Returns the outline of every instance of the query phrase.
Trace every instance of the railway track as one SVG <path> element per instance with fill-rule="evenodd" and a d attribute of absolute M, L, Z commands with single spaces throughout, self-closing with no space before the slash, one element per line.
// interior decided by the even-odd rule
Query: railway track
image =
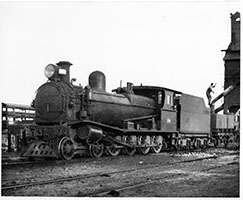
<path fill-rule="evenodd" d="M 72 196 L 86 197 L 107 196 L 114 196 L 119 195 L 123 196 L 134 190 L 140 190 L 145 187 L 143 186 L 154 187 L 153 185 L 164 183 L 164 180 L 172 181 L 180 181 L 180 178 L 188 179 L 191 173 L 180 173 L 176 171 L 172 173 L 168 172 L 168 170 L 182 170 L 186 167 L 193 167 L 192 173 L 196 173 L 194 166 L 201 166 L 202 163 L 205 167 L 197 169 L 199 173 L 215 168 L 220 167 L 213 164 L 218 162 L 217 160 L 226 159 L 221 157 L 232 155 L 239 155 L 239 151 L 235 151 L 215 150 L 216 154 L 210 151 L 210 153 L 202 154 L 196 151 L 185 152 L 185 155 L 180 156 L 180 152 L 173 152 L 158 154 L 151 154 L 151 158 L 146 162 L 137 164 L 139 163 L 137 162 L 145 156 L 135 155 L 136 162 L 132 166 L 134 167 L 127 168 L 127 164 L 122 167 L 113 167 L 108 170 L 103 170 L 106 168 L 102 168 L 96 173 L 89 173 L 88 171 L 85 173 L 68 176 L 59 178 L 49 177 L 48 172 L 45 176 L 50 178 L 43 180 L 38 180 L 34 181 L 35 178 L 28 177 L 29 182 L 26 183 L 25 180 L 20 182 L 21 179 L 17 179 L 15 183 L 8 181 L 9 183 L 2 181 L 2 196 L 18 194 L 33 194 L 33 192 L 37 194 L 42 191 L 44 192 L 47 188 L 51 188 L 61 190 L 57 188 L 63 188 L 66 192 L 66 188 L 73 188 L 70 194 Z M 105 158 L 105 163 L 109 163 L 109 161 L 122 160 L 121 155 L 117 159 L 107 157 L 100 159 L 85 159 L 87 163 L 80 166 L 91 166 L 92 169 L 95 166 L 102 166 Z M 81 184 L 81 188 L 87 188 L 83 190 L 75 190 L 74 188 Z M 129 181 L 131 176 L 133 177 L 137 177 L 136 180 Z M 207 160 L 212 158 L 212 161 L 199 162 L 197 161 Z M 158 161 L 155 163 L 150 163 L 150 159 Z M 157 176 L 150 176 L 155 173 L 159 172 Z M 188 163 L 192 163 L 197 162 L 194 164 L 185 164 Z M 212 163 L 209 167 L 207 163 Z M 68 168 L 68 164 L 63 166 Z M 20 168 L 21 172 L 24 169 Z M 17 173 L 20 172 L 18 168 Z M 173 158 L 168 160 L 169 157 Z M 15 171 L 11 172 L 15 174 Z M 234 164 L 239 163 L 235 162 Z"/>
<path fill-rule="evenodd" d="M 7 167 L 9 168 L 10 167 L 29 166 L 27 165 L 60 165 L 67 164 L 82 163 L 86 163 L 91 161 L 100 160 L 97 158 L 84 157 L 80 158 L 75 158 L 71 160 L 58 159 L 54 159 L 50 160 L 40 159 L 33 161 L 26 161 L 28 160 L 22 161 L 23 160 L 16 161 L 12 161 L 10 160 L 6 161 L 2 161 L 2 168 Z M 105 157 L 101 158 L 99 159 L 105 159 Z"/>
<path fill-rule="evenodd" d="M 69 181 L 80 180 L 89 178 L 102 177 L 108 177 L 114 174 L 128 173 L 129 172 L 141 170 L 154 168 L 158 167 L 169 166 L 184 163 L 194 162 L 203 160 L 208 159 L 215 159 L 219 156 L 214 155 L 213 156 L 209 156 L 200 158 L 192 159 L 188 159 L 181 161 L 174 162 L 162 163 L 151 164 L 146 166 L 135 168 L 122 170 L 110 172 L 108 173 L 97 173 L 72 176 L 68 177 L 55 179 L 51 180 L 41 181 L 37 181 L 29 183 L 20 184 L 8 185 L 2 185 L 1 190 L 2 188 L 2 192 L 6 190 L 18 189 L 28 187 L 39 185 L 44 185 L 56 183 L 63 183 Z"/>
<path fill-rule="evenodd" d="M 119 187 L 106 189 L 104 190 L 93 193 L 86 194 L 85 196 L 92 197 L 107 197 L 111 196 L 115 197 L 119 196 L 120 192 L 137 188 L 142 187 L 156 183 L 161 183 L 159 184 L 166 183 L 171 180 L 182 179 L 185 177 L 189 178 L 193 178 L 194 176 L 193 172 L 191 175 L 179 173 L 177 174 L 166 174 L 165 172 L 165 176 L 152 179 L 153 180 L 146 180 L 146 181 L 133 184 L 131 184 Z M 214 169 L 222 167 L 222 165 L 218 165 L 220 166 L 209 167 L 205 169 L 197 171 L 197 173 L 201 173 Z M 224 165 L 229 165 L 236 164 L 236 162 L 232 162 L 230 163 Z M 200 161 L 198 160 L 190 160 L 192 161 L 187 161 L 189 162 Z M 211 159 L 209 158 L 203 158 L 206 159 Z"/>
<path fill-rule="evenodd" d="M 49 160 L 39 159 L 35 161 L 29 161 L 26 159 L 17 161 L 9 160 L 2 160 L 2 168 L 7 167 L 15 167 L 33 165 L 60 165 L 68 163 L 80 163 L 80 162 L 84 163 L 88 162 L 92 160 L 98 160 L 97 158 L 93 158 L 87 157 L 83 158 L 83 157 L 81 158 L 75 158 L 71 160 L 68 161 L 64 160 Z M 178 153 L 182 154 L 184 153 L 201 152 L 205 152 L 203 151 L 208 150 L 221 149 L 219 148 L 225 149 L 225 147 L 216 147 L 218 148 L 213 147 L 209 147 L 207 148 L 202 150 L 202 149 L 184 150 L 176 151 L 178 150 L 168 151 L 164 151 L 167 153 L 171 153 L 172 155 Z M 106 156 L 101 158 L 99 159 L 102 159 L 109 158 Z M 127 156 L 125 155 L 119 155 L 119 157 L 123 156 Z M 148 155 L 152 155 L 154 154 L 150 154 Z"/>
<path fill-rule="evenodd" d="M 69 163 L 81 162 L 80 161 L 80 159 L 74 159 L 70 161 L 60 160 L 43 160 L 29 161 L 25 160 L 27 161 L 2 161 L 2 165 L 3 169 L 5 167 L 14 167 L 33 165 L 53 165 L 64 164 L 68 162 Z"/>

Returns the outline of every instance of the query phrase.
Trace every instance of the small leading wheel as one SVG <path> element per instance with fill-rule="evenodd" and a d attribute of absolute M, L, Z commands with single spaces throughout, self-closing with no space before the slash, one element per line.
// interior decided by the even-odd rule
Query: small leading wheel
<path fill-rule="evenodd" d="M 119 148 L 117 148 L 117 144 L 113 143 L 112 145 L 106 147 L 107 153 L 111 156 L 118 156 L 121 151 L 121 149 Z M 116 136 L 115 139 L 121 141 L 121 136 Z"/>
<path fill-rule="evenodd" d="M 163 146 L 163 137 L 159 135 L 160 136 L 153 136 L 151 137 L 151 141 L 152 145 L 156 145 L 154 146 L 152 146 L 152 151 L 155 153 L 159 153 L 161 150 Z"/>
<path fill-rule="evenodd" d="M 194 148 L 197 149 L 199 149 L 201 146 L 201 141 L 198 139 L 196 139 L 194 144 Z"/>
<path fill-rule="evenodd" d="M 171 147 L 174 148 L 175 151 L 182 150 L 183 148 L 181 144 L 181 140 L 177 138 L 176 140 L 175 138 L 175 144 Z"/>
<path fill-rule="evenodd" d="M 136 138 L 136 136 L 123 136 L 122 141 L 131 145 L 135 146 L 137 141 Z M 131 148 L 127 147 L 124 149 L 124 151 L 126 154 L 131 156 L 134 155 L 135 151 L 136 153 L 136 148 L 134 147 Z"/>
<path fill-rule="evenodd" d="M 225 148 L 226 146 L 227 148 L 229 141 L 229 139 L 225 137 L 223 140 Z"/>
<path fill-rule="evenodd" d="M 58 150 L 61 157 L 66 160 L 71 160 L 73 158 L 74 154 L 74 143 L 71 139 L 67 137 L 63 137 L 60 141 L 58 145 Z"/>
<path fill-rule="evenodd" d="M 139 145 L 143 145 L 145 147 L 140 147 L 139 150 L 141 153 L 145 155 L 149 153 L 150 149 L 149 144 L 150 146 L 151 142 L 150 136 L 146 135 L 148 136 L 140 136 L 138 139 L 138 143 Z"/>
<path fill-rule="evenodd" d="M 219 144 L 219 139 L 217 138 L 213 138 L 213 143 L 215 148 L 217 148 Z"/>
<path fill-rule="evenodd" d="M 166 151 L 168 147 L 168 146 L 165 140 L 163 140 L 162 151 Z"/>
<path fill-rule="evenodd" d="M 89 147 L 89 153 L 91 156 L 91 157 L 95 158 L 99 158 L 103 155 L 104 151 L 104 144 L 102 143 L 93 143 L 95 144 L 90 144 Z"/>
<path fill-rule="evenodd" d="M 187 140 L 186 143 L 186 150 L 191 150 L 192 148 L 191 140 Z"/>
<path fill-rule="evenodd" d="M 236 137 L 235 140 L 237 147 L 241 146 L 240 145 L 240 136 L 238 134 L 234 137 Z"/>
<path fill-rule="evenodd" d="M 208 147 L 208 139 L 204 139 L 203 142 L 203 147 L 206 148 Z"/>

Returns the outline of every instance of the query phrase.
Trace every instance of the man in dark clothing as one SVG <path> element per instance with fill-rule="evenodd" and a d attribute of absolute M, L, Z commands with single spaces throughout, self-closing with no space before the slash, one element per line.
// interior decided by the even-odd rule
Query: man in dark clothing
<path fill-rule="evenodd" d="M 210 105 L 212 97 L 211 94 L 212 91 L 214 93 L 213 89 L 216 85 L 216 82 L 215 84 L 211 83 L 206 92 L 206 95 L 208 99 L 208 105 Z"/>

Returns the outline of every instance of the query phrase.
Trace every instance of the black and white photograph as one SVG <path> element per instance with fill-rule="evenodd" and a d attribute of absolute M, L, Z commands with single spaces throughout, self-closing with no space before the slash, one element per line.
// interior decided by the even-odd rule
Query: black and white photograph
<path fill-rule="evenodd" d="M 128 198 L 193 198 L 240 199 L 241 194 L 240 175 L 240 49 L 241 4 L 239 0 L 207 0 L 203 1 L 183 0 L 82 0 L 78 1 L 0 1 L 0 90 L 1 112 L 1 199 L 46 199 L 105 198 L 123 197 Z"/>

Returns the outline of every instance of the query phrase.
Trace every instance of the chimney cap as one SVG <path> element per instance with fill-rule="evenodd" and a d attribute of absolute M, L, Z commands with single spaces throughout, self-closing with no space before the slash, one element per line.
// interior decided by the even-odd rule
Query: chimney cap
<path fill-rule="evenodd" d="M 57 63 L 55 64 L 59 66 L 63 65 L 67 65 L 71 66 L 73 64 L 67 61 L 60 61 Z"/>

